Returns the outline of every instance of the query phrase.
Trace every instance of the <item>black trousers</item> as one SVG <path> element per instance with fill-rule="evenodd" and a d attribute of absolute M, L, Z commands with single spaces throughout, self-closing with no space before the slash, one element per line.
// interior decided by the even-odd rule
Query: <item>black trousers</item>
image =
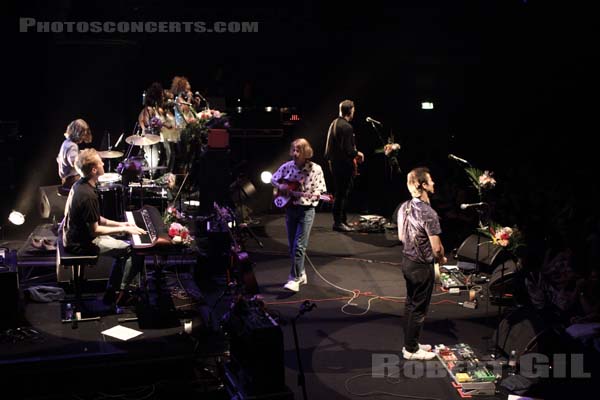
<path fill-rule="evenodd" d="M 406 282 L 407 294 L 405 305 L 404 344 L 406 351 L 413 353 L 419 349 L 418 342 L 431 299 L 435 281 L 435 276 L 433 264 L 423 264 L 412 261 L 404 257 L 402 264 L 402 271 Z"/>
<path fill-rule="evenodd" d="M 347 219 L 346 210 L 349 197 L 353 187 L 353 164 L 345 161 L 330 161 L 329 164 L 333 179 L 335 191 L 334 196 L 334 202 L 332 211 L 335 224 L 347 223 Z"/>

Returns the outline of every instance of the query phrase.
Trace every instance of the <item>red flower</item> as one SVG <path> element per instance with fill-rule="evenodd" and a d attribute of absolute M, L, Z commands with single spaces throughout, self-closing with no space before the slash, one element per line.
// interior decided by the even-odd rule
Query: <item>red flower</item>
<path fill-rule="evenodd" d="M 173 237 L 178 235 L 179 232 L 177 228 L 171 227 L 168 232 L 169 236 Z"/>

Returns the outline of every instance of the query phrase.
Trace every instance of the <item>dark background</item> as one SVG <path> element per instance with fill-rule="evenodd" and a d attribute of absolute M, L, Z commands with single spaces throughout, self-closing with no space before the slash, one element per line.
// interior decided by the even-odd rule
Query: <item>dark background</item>
<path fill-rule="evenodd" d="M 499 186 L 485 198 L 493 204 L 493 218 L 505 225 L 519 224 L 533 242 L 547 240 L 549 231 L 567 232 L 570 240 L 577 241 L 598 200 L 595 145 L 598 72 L 595 13 L 575 3 L 547 4 L 541 1 L 404 1 L 386 5 L 371 1 L 365 4 L 304 2 L 253 5 L 191 1 L 54 1 L 32 1 L 10 6 L 2 15 L 2 79 L 5 96 L 1 96 L 0 121 L 18 121 L 18 133 L 2 131 L 2 221 L 13 207 L 26 207 L 38 186 L 58 183 L 55 159 L 68 122 L 83 117 L 92 128 L 96 148 L 108 131 L 112 138 L 130 134 L 140 110 L 143 90 L 156 80 L 169 87 L 173 75 L 187 75 L 195 91 L 227 98 L 227 111 L 238 105 L 296 106 L 303 119 L 278 140 L 257 139 L 232 141 L 233 162 L 258 186 L 260 168 L 276 168 L 284 159 L 291 138 L 305 135 L 313 144 L 320 164 L 328 124 L 336 114 L 338 102 L 347 97 L 355 101 L 357 142 L 367 157 L 353 197 L 353 210 L 390 216 L 399 201 L 407 197 L 404 174 L 417 165 L 430 165 L 437 184 L 439 203 L 451 242 L 456 242 L 473 228 L 478 216 L 472 211 L 459 214 L 458 204 L 478 201 L 459 163 L 447 159 L 448 152 L 469 160 L 477 168 L 493 170 Z M 39 20 L 96 21 L 259 21 L 259 33 L 52 34 L 18 32 L 18 17 L 33 17 Z M 391 132 L 402 146 L 400 156 L 401 176 L 389 176 L 382 156 L 372 152 L 382 144 L 364 117 L 370 116 L 384 123 L 383 139 Z M 435 110 L 420 110 L 420 102 L 434 101 Z"/>

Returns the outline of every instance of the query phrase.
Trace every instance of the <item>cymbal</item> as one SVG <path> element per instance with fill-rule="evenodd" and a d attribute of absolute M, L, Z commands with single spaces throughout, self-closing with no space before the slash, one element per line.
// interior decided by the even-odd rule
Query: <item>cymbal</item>
<path fill-rule="evenodd" d="M 118 158 L 123 156 L 123 153 L 119 151 L 99 151 L 98 154 L 100 157 L 105 159 Z"/>
<path fill-rule="evenodd" d="M 130 136 L 125 139 L 126 143 L 133 145 L 139 146 L 152 145 L 157 143 L 161 140 L 159 135 L 147 134 L 144 135 L 134 135 Z"/>

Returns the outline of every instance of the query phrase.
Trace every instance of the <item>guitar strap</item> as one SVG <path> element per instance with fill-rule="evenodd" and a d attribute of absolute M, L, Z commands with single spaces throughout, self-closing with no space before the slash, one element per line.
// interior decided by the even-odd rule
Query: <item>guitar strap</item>
<path fill-rule="evenodd" d="M 330 126 L 327 139 L 325 153 L 327 155 L 329 155 L 329 147 L 330 141 L 329 139 L 332 134 L 333 136 L 333 138 L 337 141 L 336 135 L 336 131 L 338 118 L 336 116 L 336 118 L 332 123 Z"/>

